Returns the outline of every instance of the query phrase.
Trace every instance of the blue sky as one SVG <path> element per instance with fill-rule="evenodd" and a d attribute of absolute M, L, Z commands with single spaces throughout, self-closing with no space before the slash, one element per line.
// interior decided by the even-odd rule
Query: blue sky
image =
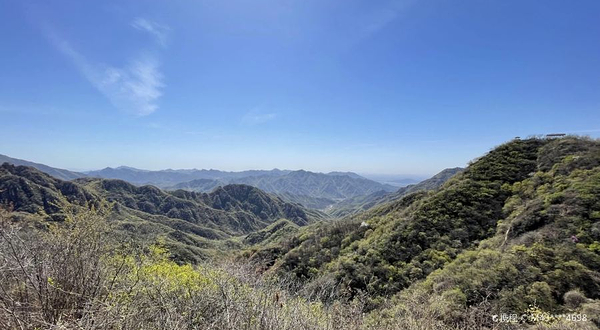
<path fill-rule="evenodd" d="M 149 169 L 176 168 L 215 168 L 229 170 L 282 168 L 321 171 L 346 170 L 367 173 L 430 175 L 446 167 L 460 166 L 514 136 L 563 132 L 600 137 L 600 1 L 447 0 L 431 1 L 284 0 L 132 1 L 58 1 L 0 0 L 0 153 L 69 169 L 89 169 L 123 165 Z"/>

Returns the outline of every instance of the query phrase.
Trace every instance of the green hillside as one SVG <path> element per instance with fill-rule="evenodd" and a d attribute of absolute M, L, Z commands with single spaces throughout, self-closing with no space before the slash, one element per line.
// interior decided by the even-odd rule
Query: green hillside
<path fill-rule="evenodd" d="M 530 311 L 530 305 L 550 313 L 563 313 L 581 308 L 597 308 L 600 288 L 600 141 L 569 137 L 555 140 L 541 139 L 516 140 L 497 147 L 471 164 L 465 171 L 445 183 L 439 191 L 414 193 L 345 220 L 306 228 L 275 250 L 277 261 L 273 269 L 282 274 L 292 273 L 315 291 L 323 290 L 328 283 L 336 283 L 335 297 L 347 299 L 364 295 L 368 298 L 367 310 L 389 306 L 388 298 L 400 293 L 385 315 L 406 316 L 410 299 L 426 302 L 430 312 L 449 324 L 464 324 L 469 321 L 469 313 L 485 302 L 487 312 L 512 311 L 521 314 Z M 572 295 L 582 298 L 574 307 L 569 300 Z M 491 327 L 491 317 L 481 321 Z M 253 255 L 264 256 L 264 252 L 256 251 Z"/>
<path fill-rule="evenodd" d="M 15 166 L 5 163 L 0 168 L 0 203 L 10 205 L 22 218 L 38 215 L 47 220 L 62 221 L 70 212 L 87 208 L 92 205 L 97 207 L 105 202 L 113 203 L 111 217 L 119 222 L 119 228 L 135 239 L 154 240 L 158 237 L 164 237 L 179 259 L 195 261 L 207 257 L 229 245 L 240 245 L 235 241 L 223 241 L 228 239 L 262 229 L 280 219 L 287 219 L 297 225 L 305 225 L 321 219 L 321 215 L 314 211 L 308 211 L 297 205 L 290 204 L 250 186 L 240 185 L 227 185 L 207 194 L 182 191 L 166 192 L 152 186 L 137 187 L 124 181 L 88 178 L 84 178 L 73 181 L 65 181 L 54 178 L 31 167 Z"/>

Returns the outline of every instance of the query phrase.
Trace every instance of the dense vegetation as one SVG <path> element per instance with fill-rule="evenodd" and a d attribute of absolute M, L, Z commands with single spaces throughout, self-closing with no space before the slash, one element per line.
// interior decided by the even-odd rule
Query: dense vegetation
<path fill-rule="evenodd" d="M 68 182 L 54 179 L 30 168 L 4 165 L 0 168 L 0 198 L 13 202 L 14 212 L 1 214 L 0 258 L 0 326 L 8 328 L 41 328 L 56 325 L 65 328 L 135 329 L 139 328 L 292 329 L 594 329 L 600 326 L 600 141 L 566 136 L 561 139 L 540 139 L 514 140 L 492 150 L 435 190 L 418 190 L 336 221 L 319 221 L 320 215 L 280 200 L 249 186 L 231 185 L 207 194 L 182 191 L 167 193 L 153 187 L 136 187 L 118 180 L 84 179 Z M 217 243 L 227 247 L 231 258 L 206 261 L 207 251 L 216 249 Z M 145 236 L 143 229 L 150 222 L 156 231 L 165 229 L 168 235 Z M 193 246 L 202 243 L 205 250 L 187 249 L 187 259 L 178 249 L 178 244 Z M 499 315 L 516 315 L 514 319 L 500 323 Z M 204 251 L 202 258 L 189 257 Z M 136 230 L 121 230 L 130 225 Z M 202 241 L 187 241 L 194 236 Z"/>
<path fill-rule="evenodd" d="M 14 223 L 6 211 L 0 211 L 0 328 L 5 329 L 253 329 L 339 329 L 356 328 L 361 323 L 360 306 L 354 305 L 325 306 L 321 303 L 289 294 L 289 284 L 277 279 L 258 276 L 251 265 L 221 263 L 217 265 L 205 264 L 199 266 L 181 265 L 172 261 L 167 250 L 159 244 L 139 245 L 114 236 L 114 224 L 105 220 L 110 213 L 110 209 L 102 208 L 67 215 L 62 224 L 51 224 L 44 230 L 28 231 L 29 222 Z"/>
<path fill-rule="evenodd" d="M 319 291 L 330 283 L 337 283 L 333 299 L 350 299 L 362 295 L 367 297 L 366 310 L 377 309 L 378 317 L 415 317 L 412 313 L 434 318 L 447 325 L 463 325 L 472 322 L 490 327 L 494 325 L 490 315 L 504 311 L 521 315 L 535 311 L 558 313 L 583 310 L 594 323 L 599 324 L 600 292 L 600 180 L 600 145 L 598 141 L 575 138 L 554 140 L 539 139 L 517 140 L 498 147 L 474 162 L 462 173 L 450 180 L 439 191 L 415 193 L 339 222 L 308 227 L 276 248 L 248 252 L 259 257 L 278 258 L 273 269 L 282 274 L 292 273 L 314 291 Z M 418 307 L 419 311 L 409 307 L 415 301 L 422 301 L 428 308 Z"/>
<path fill-rule="evenodd" d="M 420 299 L 427 302 L 436 297 L 443 297 L 442 312 L 446 321 L 453 322 L 463 321 L 475 313 L 497 313 L 503 311 L 538 315 L 545 312 L 552 315 L 582 311 L 596 326 L 600 325 L 600 174 L 600 144 L 596 141 L 563 139 L 554 141 L 548 141 L 539 147 L 535 170 L 524 179 L 502 187 L 510 196 L 505 201 L 503 208 L 503 219 L 498 222 L 493 235 L 479 244 L 475 249 L 465 252 L 399 296 L 392 313 L 397 312 L 411 300 Z M 571 323 L 570 328 L 584 328 L 583 323 L 576 324 Z M 548 323 L 560 323 L 565 321 L 551 318 Z M 463 312 L 467 306 L 469 313 Z M 486 175 L 490 173 L 479 170 Z"/>
<path fill-rule="evenodd" d="M 502 207 L 509 193 L 501 187 L 525 179 L 535 168 L 538 148 L 544 143 L 540 139 L 513 143 L 498 148 L 472 165 L 463 174 L 447 183 L 440 191 L 430 195 L 424 194 L 412 195 L 379 209 L 371 210 L 371 216 L 360 215 L 368 226 L 358 226 L 351 235 L 345 235 L 343 245 L 336 244 L 339 249 L 334 262 L 325 261 L 327 267 L 337 273 L 352 290 L 365 290 L 371 294 L 388 295 L 407 287 L 410 283 L 424 277 L 458 255 L 464 249 L 471 247 L 477 241 L 490 236 L 495 228 L 496 222 L 502 218 Z M 311 277 L 307 269 L 325 266 L 319 262 L 306 268 L 302 263 L 299 268 L 294 261 L 297 255 L 310 259 L 311 253 L 304 252 L 304 246 L 312 244 L 302 243 L 284 258 L 282 267 L 287 271 L 294 271 L 300 277 Z"/>
<path fill-rule="evenodd" d="M 119 220 L 118 229 L 137 239 L 153 241 L 162 236 L 179 260 L 195 262 L 240 244 L 235 237 L 259 230 L 278 220 L 284 218 L 298 225 L 305 225 L 322 218 L 318 212 L 307 210 L 298 205 L 290 204 L 250 186 L 238 185 L 229 185 L 218 189 L 208 194 L 182 191 L 166 192 L 152 186 L 137 187 L 124 181 L 84 178 L 73 181 L 65 181 L 54 178 L 33 168 L 6 164 L 0 166 L 0 202 L 10 204 L 19 217 L 29 217 L 33 214 L 55 221 L 64 221 L 66 212 L 72 209 L 86 208 L 90 205 L 96 206 L 103 201 L 115 202 L 112 211 L 111 217 Z"/>

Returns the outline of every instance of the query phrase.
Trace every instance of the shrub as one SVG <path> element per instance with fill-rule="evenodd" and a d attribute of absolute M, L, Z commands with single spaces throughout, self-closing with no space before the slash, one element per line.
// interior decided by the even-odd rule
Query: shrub
<path fill-rule="evenodd" d="M 68 214 L 66 222 L 53 225 L 44 230 L 32 230 L 23 224 L 11 221 L 9 212 L 0 210 L 0 329 L 7 329 L 290 329 L 356 329 L 362 327 L 362 305 L 359 299 L 349 303 L 335 302 L 327 306 L 317 300 L 309 300 L 295 293 L 296 283 L 257 273 L 258 265 L 226 262 L 193 266 L 172 261 L 169 253 L 161 244 L 144 247 L 136 247 L 115 239 L 105 209 Z M 314 291 L 315 296 L 327 294 Z"/>
<path fill-rule="evenodd" d="M 563 298 L 566 306 L 572 309 L 576 309 L 587 300 L 587 299 L 584 294 L 583 294 L 578 290 L 572 290 L 565 293 Z"/>

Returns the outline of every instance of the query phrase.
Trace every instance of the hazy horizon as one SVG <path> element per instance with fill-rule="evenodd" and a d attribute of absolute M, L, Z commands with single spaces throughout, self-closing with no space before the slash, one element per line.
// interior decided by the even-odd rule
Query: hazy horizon
<path fill-rule="evenodd" d="M 179 1 L 145 3 L 113 0 L 92 3 L 64 0 L 51 2 L 10 0 L 0 3 L 0 23 L 3 47 L 0 86 L 0 153 L 61 168 L 94 169 L 124 165 L 147 169 L 184 168 L 212 168 L 231 171 L 279 168 L 304 169 L 317 172 L 350 171 L 358 173 L 432 175 L 445 168 L 460 166 L 516 136 L 553 133 L 573 133 L 600 137 L 600 51 L 597 1 L 566 2 L 474 1 L 343 1 Z"/>
<path fill-rule="evenodd" d="M 215 170 L 227 172 L 260 171 L 270 171 L 274 170 L 289 171 L 296 171 L 303 170 L 318 173 L 347 172 L 351 172 L 379 182 L 389 181 L 391 182 L 403 179 L 423 180 L 438 173 L 425 174 L 403 173 L 368 173 L 350 170 L 342 171 L 334 171 L 320 170 L 301 168 L 279 168 L 275 167 L 269 168 L 250 168 L 238 170 L 231 170 L 216 168 L 200 167 L 176 168 L 172 167 L 166 168 L 155 168 L 151 169 L 142 167 L 131 166 L 124 164 L 113 166 L 102 166 L 91 168 L 75 168 L 68 166 L 60 166 L 53 164 L 43 162 L 38 160 L 15 157 L 0 152 L 0 156 L 3 155 L 12 158 L 31 162 L 71 171 L 83 173 L 110 168 L 115 169 L 121 167 L 125 167 L 145 171 L 183 170 Z"/>

